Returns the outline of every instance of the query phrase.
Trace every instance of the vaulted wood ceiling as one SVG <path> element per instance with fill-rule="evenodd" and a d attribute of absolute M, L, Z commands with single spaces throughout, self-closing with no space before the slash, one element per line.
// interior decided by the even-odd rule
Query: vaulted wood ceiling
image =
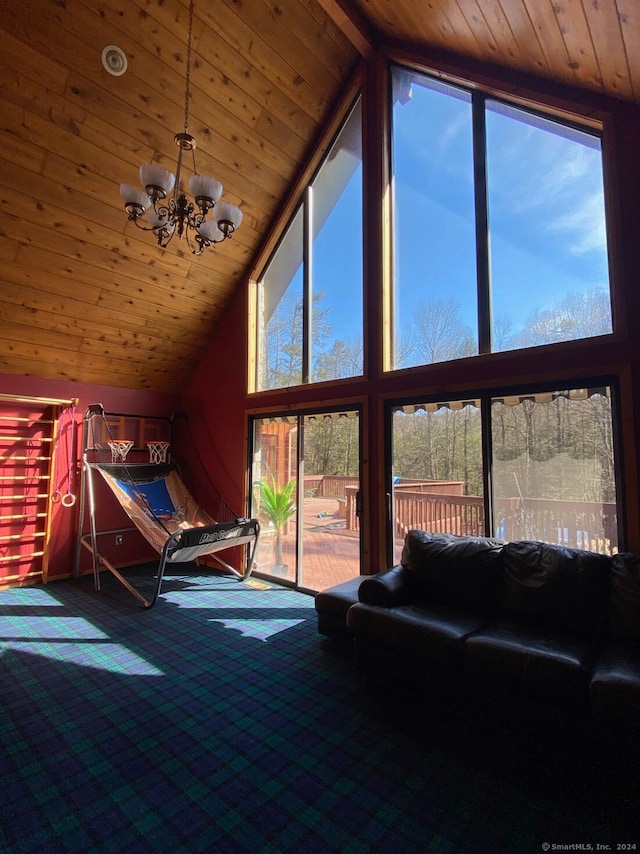
<path fill-rule="evenodd" d="M 224 182 L 224 199 L 241 206 L 245 220 L 233 238 L 197 257 L 177 238 L 164 250 L 126 219 L 118 191 L 120 182 L 137 183 L 140 163 L 156 160 L 174 172 L 177 151 L 172 136 L 183 129 L 188 0 L 1 0 L 0 37 L 0 196 L 0 372 L 174 392 L 198 363 L 232 293 L 241 286 L 265 235 L 357 63 L 381 43 L 437 48 L 640 103 L 640 3 L 626 0 L 356 0 L 195 0 L 189 129 L 198 140 L 197 169 Z M 117 44 L 128 56 L 128 71 L 120 78 L 107 73 L 101 65 L 102 49 Z"/>

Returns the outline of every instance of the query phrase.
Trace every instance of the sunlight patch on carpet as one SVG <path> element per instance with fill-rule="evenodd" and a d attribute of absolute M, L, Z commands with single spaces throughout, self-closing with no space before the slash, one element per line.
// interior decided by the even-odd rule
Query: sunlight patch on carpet
<path fill-rule="evenodd" d="M 269 589 L 273 589 L 272 586 L 265 582 L 259 581 L 255 579 L 250 579 L 246 581 L 245 580 L 244 585 L 253 589 L 262 590 Z"/>
<path fill-rule="evenodd" d="M 112 643 L 61 642 L 57 640 L 49 641 L 43 640 L 35 642 L 21 642 L 13 641 L 0 645 L 0 657 L 8 656 L 13 652 L 47 658 L 52 661 L 100 670 L 121 675 L 138 676 L 163 676 L 163 672 L 122 644 Z"/>
<path fill-rule="evenodd" d="M 264 641 L 273 636 L 296 626 L 304 622 L 304 619 L 270 619 L 254 620 L 213 619 L 209 621 L 221 624 L 226 628 L 236 630 L 244 637 L 249 637 Z"/>

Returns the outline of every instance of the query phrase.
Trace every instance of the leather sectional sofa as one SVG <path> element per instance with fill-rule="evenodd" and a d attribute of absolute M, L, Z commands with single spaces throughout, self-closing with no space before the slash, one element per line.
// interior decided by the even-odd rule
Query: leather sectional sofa
<path fill-rule="evenodd" d="M 610 556 L 533 541 L 504 542 L 487 538 L 466 538 L 413 530 L 407 534 L 400 565 L 371 576 L 364 576 L 317 594 L 318 629 L 323 634 L 353 641 L 357 670 L 370 677 L 407 684 L 432 693 L 446 683 L 474 691 L 479 695 L 516 699 L 528 705 L 537 700 L 554 709 L 585 710 L 594 720 L 616 720 L 640 726 L 640 553 Z"/>

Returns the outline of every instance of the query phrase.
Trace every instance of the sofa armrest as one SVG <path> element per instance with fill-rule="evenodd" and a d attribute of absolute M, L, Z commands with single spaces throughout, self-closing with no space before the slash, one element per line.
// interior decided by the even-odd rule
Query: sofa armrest
<path fill-rule="evenodd" d="M 362 581 L 359 588 L 359 601 L 366 604 L 387 607 L 389 608 L 410 602 L 415 596 L 416 580 L 411 571 L 401 565 L 398 565 L 371 576 L 366 576 Z"/>

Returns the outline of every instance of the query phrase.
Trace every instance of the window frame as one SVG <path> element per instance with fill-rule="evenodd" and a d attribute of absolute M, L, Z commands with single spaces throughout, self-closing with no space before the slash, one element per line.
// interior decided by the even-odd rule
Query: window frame
<path fill-rule="evenodd" d="M 604 117 L 582 116 L 516 96 L 474 83 L 472 79 L 463 79 L 399 59 L 390 58 L 388 64 L 387 116 L 388 138 L 387 167 L 391 191 L 388 221 L 388 240 L 391 250 L 389 285 L 385 292 L 385 314 L 388 319 L 384 329 L 385 339 L 383 373 L 388 374 L 440 366 L 447 362 L 421 363 L 400 368 L 395 365 L 396 323 L 395 310 L 396 282 L 396 198 L 394 168 L 394 71 L 419 76 L 436 84 L 444 84 L 469 95 L 471 110 L 473 160 L 473 181 L 476 272 L 478 354 L 471 356 L 462 356 L 458 359 L 477 359 L 484 356 L 493 357 L 541 347 L 565 346 L 579 343 L 582 339 L 568 339 L 509 350 L 494 350 L 492 338 L 493 324 L 492 310 L 491 265 L 486 117 L 488 101 L 531 116 L 597 138 L 600 144 L 604 210 L 604 223 L 607 251 L 608 293 L 612 331 L 585 339 L 590 342 L 595 337 L 615 338 L 620 336 L 619 320 L 616 313 L 615 284 L 615 249 L 611 226 L 610 187 L 608 161 L 609 157 Z"/>
<path fill-rule="evenodd" d="M 320 148 L 322 155 L 297 193 L 297 201 L 285 223 L 280 230 L 278 238 L 266 261 L 262 264 L 259 274 L 250 279 L 249 308 L 249 328 L 248 393 L 266 393 L 306 387 L 320 383 L 332 383 L 349 381 L 363 377 L 366 372 L 364 361 L 365 339 L 366 335 L 364 299 L 365 237 L 365 174 L 364 121 L 363 114 L 365 98 L 360 86 L 348 100 L 332 133 Z M 326 380 L 312 379 L 312 355 L 313 345 L 312 312 L 314 291 L 313 284 L 313 261 L 314 223 L 313 192 L 315 183 L 328 158 L 353 114 L 359 106 L 361 111 L 360 130 L 362 145 L 362 163 L 363 170 L 360 206 L 362 229 L 361 256 L 361 336 L 363 348 L 363 363 L 359 374 Z M 270 267 L 280 251 L 296 219 L 302 214 L 302 331 L 301 354 L 301 380 L 299 384 L 260 388 L 261 360 L 265 329 L 262 323 L 262 305 L 263 283 Z"/>
<path fill-rule="evenodd" d="M 304 505 L 305 441 L 305 421 L 315 416 L 324 419 L 334 414 L 338 416 L 345 412 L 353 412 L 357 418 L 358 428 L 358 473 L 359 485 L 357 503 L 360 526 L 358 537 L 359 564 L 362 573 L 366 558 L 366 539 L 368 528 L 368 464 L 366 456 L 368 402 L 363 398 L 354 397 L 339 403 L 317 401 L 290 407 L 285 410 L 266 408 L 250 409 L 245 412 L 246 435 L 247 513 L 250 517 L 255 509 L 253 502 L 255 493 L 254 468 L 256 444 L 256 425 L 260 422 L 286 422 L 294 426 L 292 432 L 296 432 L 295 453 L 289 460 L 289 467 L 295 466 L 296 491 L 295 548 L 296 565 L 293 581 L 280 578 L 278 583 L 312 593 L 319 592 L 308 587 L 298 586 L 304 562 L 303 509 Z M 273 580 L 271 575 L 258 571 L 258 576 Z"/>
<path fill-rule="evenodd" d="M 447 396 L 458 401 L 478 401 L 480 405 L 482 474 L 485 527 L 484 535 L 488 537 L 497 536 L 494 527 L 494 507 L 492 425 L 492 400 L 496 398 L 543 394 L 560 390 L 607 387 L 611 390 L 611 418 L 613 441 L 613 472 L 615 480 L 615 497 L 617 525 L 618 552 L 626 547 L 625 493 L 621 409 L 621 395 L 619 378 L 611 375 L 577 378 L 552 379 L 534 384 L 529 383 L 463 391 L 456 389 Z M 393 413 L 398 407 L 443 402 L 443 395 L 410 393 L 406 395 L 389 397 L 384 402 L 385 491 L 387 498 L 386 539 L 386 557 L 389 567 L 393 562 L 394 537 L 393 502 Z"/>

